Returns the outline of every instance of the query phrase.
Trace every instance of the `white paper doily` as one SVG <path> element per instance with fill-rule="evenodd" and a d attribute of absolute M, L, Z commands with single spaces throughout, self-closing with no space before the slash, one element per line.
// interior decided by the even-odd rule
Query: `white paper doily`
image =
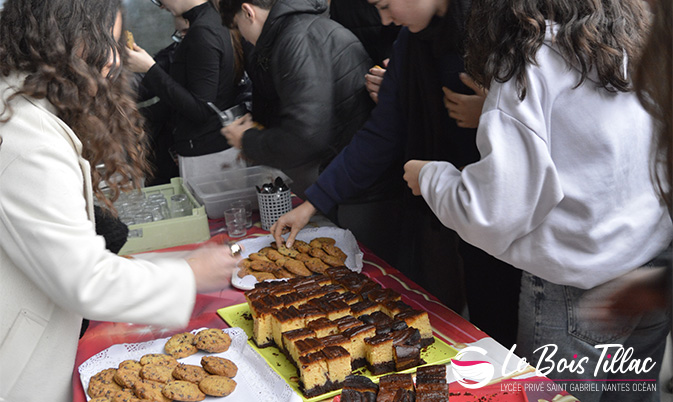
<path fill-rule="evenodd" d="M 359 248 L 357 241 L 350 231 L 335 227 L 321 227 L 319 228 L 305 228 L 298 233 L 296 239 L 308 242 L 318 237 L 329 237 L 335 239 L 335 245 L 341 249 L 347 256 L 345 264 L 348 268 L 356 272 L 361 272 L 363 265 L 363 253 Z M 270 235 L 243 240 L 237 243 L 241 245 L 245 248 L 241 254 L 242 258 L 247 258 L 250 254 L 256 252 L 265 247 L 269 246 L 275 239 Z M 257 281 L 254 276 L 248 275 L 243 278 L 238 277 L 239 268 L 233 271 L 231 284 L 238 289 L 247 290 L 253 289 Z M 287 238 L 287 234 L 283 237 Z"/>
<path fill-rule="evenodd" d="M 233 393 L 226 397 L 207 397 L 205 401 L 239 401 L 243 402 L 260 401 L 298 402 L 302 400 L 282 378 L 269 366 L 265 360 L 247 344 L 248 337 L 241 328 L 229 328 L 222 330 L 229 334 L 232 340 L 231 346 L 226 352 L 210 354 L 201 351 L 189 357 L 178 359 L 180 363 L 199 365 L 202 357 L 207 355 L 227 358 L 235 363 L 238 367 L 237 375 L 233 379 L 238 383 Z M 146 342 L 129 344 L 121 344 L 113 345 L 87 360 L 79 366 L 78 370 L 83 387 L 86 392 L 91 377 L 102 370 L 109 368 L 117 368 L 122 361 L 130 359 L 139 360 L 143 355 L 151 353 L 164 353 L 164 346 L 169 337 Z M 196 333 L 204 328 L 192 331 Z M 87 400 L 91 399 L 87 394 Z"/>

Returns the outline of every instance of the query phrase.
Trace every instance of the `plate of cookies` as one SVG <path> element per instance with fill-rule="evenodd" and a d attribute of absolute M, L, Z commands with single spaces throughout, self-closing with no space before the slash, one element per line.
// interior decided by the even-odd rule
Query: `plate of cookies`
<path fill-rule="evenodd" d="M 158 401 L 239 401 L 268 400 L 292 402 L 296 400 L 296 394 L 280 376 L 266 364 L 265 360 L 249 346 L 247 334 L 240 328 L 202 328 L 194 331 L 176 334 L 171 337 L 139 343 L 113 345 L 87 360 L 78 367 L 81 382 L 89 400 L 98 402 L 143 399 Z"/>
<path fill-rule="evenodd" d="M 278 247 L 274 239 L 271 235 L 244 240 L 238 243 L 243 246 L 242 259 L 232 276 L 232 285 L 238 289 L 247 290 L 253 289 L 256 283 L 271 280 L 284 280 L 296 277 L 304 277 L 324 273 L 329 267 L 344 266 L 355 272 L 361 272 L 363 265 L 363 255 L 354 236 L 350 231 L 334 227 L 321 227 L 317 228 L 304 229 L 299 232 L 293 245 L 289 248 L 283 246 Z"/>

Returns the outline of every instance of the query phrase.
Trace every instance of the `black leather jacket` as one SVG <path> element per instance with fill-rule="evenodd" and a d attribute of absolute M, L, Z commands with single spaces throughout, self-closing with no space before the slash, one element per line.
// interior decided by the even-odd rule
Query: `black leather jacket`
<path fill-rule="evenodd" d="M 273 166 L 281 169 L 328 163 L 350 140 L 353 135 L 367 119 L 373 105 L 366 91 L 364 76 L 372 64 L 362 45 L 352 33 L 326 16 L 327 5 L 324 0 L 278 0 L 271 9 L 255 48 L 248 70 L 253 86 L 253 119 L 265 126 L 264 130 L 252 129 L 245 131 L 242 142 L 244 154 L 255 163 Z"/>

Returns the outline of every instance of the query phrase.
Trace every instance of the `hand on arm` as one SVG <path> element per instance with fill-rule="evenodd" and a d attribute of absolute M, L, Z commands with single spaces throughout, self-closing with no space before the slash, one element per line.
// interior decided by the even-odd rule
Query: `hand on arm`
<path fill-rule="evenodd" d="M 146 51 L 136 44 L 134 44 L 134 48 L 128 50 L 127 66 L 129 70 L 135 73 L 146 73 L 155 63 L 154 59 Z"/>
<path fill-rule="evenodd" d="M 417 196 L 421 195 L 419 180 L 419 175 L 422 168 L 431 161 L 411 160 L 404 165 L 404 174 L 403 178 L 407 183 L 408 187 L 411 189 L 413 194 Z"/>
<path fill-rule="evenodd" d="M 285 242 L 287 247 L 291 247 L 299 231 L 308 223 L 310 219 L 317 211 L 315 207 L 310 202 L 306 201 L 296 208 L 280 217 L 271 227 L 270 231 L 279 246 L 283 244 L 282 234 L 290 232 L 287 241 Z"/>
<path fill-rule="evenodd" d="M 380 87 L 382 81 L 388 65 L 389 59 L 383 60 L 383 67 L 377 66 L 372 67 L 369 71 L 369 73 L 365 75 L 366 85 L 367 90 L 370 96 L 375 103 L 378 103 L 378 95 Z"/>
<path fill-rule="evenodd" d="M 230 146 L 238 149 L 242 149 L 242 138 L 245 131 L 255 126 L 251 116 L 249 113 L 236 120 L 226 127 L 221 129 L 221 134 L 225 136 Z"/>
<path fill-rule="evenodd" d="M 456 120 L 458 126 L 465 128 L 477 128 L 485 99 L 489 91 L 480 86 L 467 74 L 461 72 L 460 78 L 463 83 L 474 91 L 475 95 L 467 95 L 454 92 L 445 87 L 442 88 L 444 92 L 444 104 L 448 111 L 450 117 Z"/>

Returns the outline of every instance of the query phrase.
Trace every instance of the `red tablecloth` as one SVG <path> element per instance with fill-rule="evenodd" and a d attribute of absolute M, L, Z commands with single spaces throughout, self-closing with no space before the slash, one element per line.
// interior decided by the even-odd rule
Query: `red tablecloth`
<path fill-rule="evenodd" d="M 76 368 L 86 360 L 105 349 L 115 344 L 144 342 L 154 339 L 167 337 L 179 332 L 205 327 L 216 327 L 223 328 L 228 326 L 216 313 L 218 309 L 245 302 L 244 293 L 234 288 L 228 288 L 218 292 L 205 295 L 197 295 L 195 307 L 187 328 L 176 330 L 144 325 L 92 321 L 84 335 L 79 342 L 73 379 L 74 402 L 86 402 L 86 397 Z M 402 295 L 403 301 L 415 308 L 427 311 L 436 336 L 453 345 L 473 342 L 488 336 L 486 334 L 444 305 L 435 297 L 429 294 L 397 270 L 375 255 L 364 246 L 360 245 L 364 255 L 362 272 L 386 288 L 394 289 Z M 268 232 L 262 230 L 258 223 L 248 231 L 247 237 L 268 235 Z M 220 220 L 209 221 L 211 233 L 216 233 L 225 224 Z M 161 251 L 179 251 L 196 249 L 199 243 L 162 250 Z M 209 242 L 223 243 L 231 240 L 226 234 L 217 234 Z"/>

